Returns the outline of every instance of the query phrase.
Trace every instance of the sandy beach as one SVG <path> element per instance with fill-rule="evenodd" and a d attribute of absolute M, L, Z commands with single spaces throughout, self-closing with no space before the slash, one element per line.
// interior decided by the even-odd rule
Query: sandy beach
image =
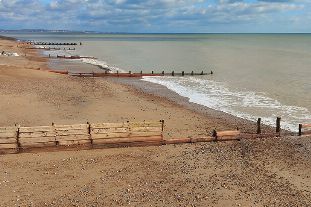
<path fill-rule="evenodd" d="M 66 152 L 51 152 L 32 154 L 0 155 L 0 192 L 2 196 L 0 206 L 311 206 L 311 161 L 310 157 L 311 143 L 309 138 L 282 137 L 260 140 L 242 140 L 238 142 L 175 145 L 155 147 L 140 147 Z M 0 39 L 0 51 L 19 53 L 18 57 L 0 56 L 0 126 L 12 126 L 16 124 L 26 126 L 60 124 L 115 122 L 153 120 L 165 120 L 164 138 L 175 138 L 209 136 L 212 129 L 225 130 L 239 129 L 246 132 L 255 132 L 256 123 L 245 120 L 195 104 L 189 103 L 187 99 L 180 96 L 162 86 L 135 79 L 82 78 L 48 72 L 47 58 L 39 56 L 38 52 L 17 47 L 17 43 L 11 40 Z M 264 127 L 263 131 L 273 130 L 269 127 Z"/>

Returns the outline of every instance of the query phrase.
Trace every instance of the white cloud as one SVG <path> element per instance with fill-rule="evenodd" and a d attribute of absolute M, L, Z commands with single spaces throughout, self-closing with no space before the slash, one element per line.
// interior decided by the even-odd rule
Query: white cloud
<path fill-rule="evenodd" d="M 47 5 L 39 0 L 0 0 L 0 27 L 13 27 L 30 26 L 39 28 L 64 29 L 88 29 L 106 31 L 120 31 L 124 30 L 142 31 L 163 28 L 164 30 L 173 29 L 176 24 L 176 29 L 180 29 L 180 23 L 187 25 L 191 25 L 195 28 L 200 28 L 203 30 L 211 25 L 218 24 L 238 24 L 263 22 L 276 17 L 289 16 L 288 20 L 297 22 L 299 18 L 295 16 L 291 16 L 290 12 L 295 11 L 302 11 L 311 7 L 305 0 L 260 0 L 249 2 L 241 0 L 219 0 L 214 3 L 210 0 L 160 0 L 156 1 L 152 0 L 51 0 Z"/>

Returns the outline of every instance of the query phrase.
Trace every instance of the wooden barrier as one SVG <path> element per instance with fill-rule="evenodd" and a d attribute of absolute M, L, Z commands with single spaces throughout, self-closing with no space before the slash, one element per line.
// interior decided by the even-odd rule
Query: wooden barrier
<path fill-rule="evenodd" d="M 144 76 L 182 76 L 193 75 L 197 76 L 206 75 L 210 75 L 210 73 L 202 73 L 204 72 L 198 73 L 184 73 L 186 72 L 179 73 L 175 73 L 174 71 L 171 73 L 164 73 L 164 71 L 161 73 L 154 73 L 154 71 L 153 71 L 150 73 L 144 73 L 141 71 L 138 73 L 132 73 L 132 71 L 130 71 L 127 73 L 121 73 L 117 71 L 116 73 L 108 73 L 106 70 L 105 72 L 99 73 L 83 73 L 79 72 L 71 73 L 68 74 L 72 76 L 83 77 L 127 77 L 140 78 Z M 65 58 L 63 57 L 59 56 L 62 58 Z"/>
<path fill-rule="evenodd" d="M 16 127 L 1 127 L 0 130 L 0 153 L 13 153 L 17 152 L 18 147 L 17 143 L 17 139 L 18 128 Z"/>
<path fill-rule="evenodd" d="M 166 139 L 164 142 L 164 144 L 178 144 L 187 143 L 191 143 L 191 138 L 175 138 L 171 139 Z"/>
<path fill-rule="evenodd" d="M 20 148 L 27 148 L 46 147 L 55 146 L 56 140 L 56 135 L 55 130 L 53 126 L 38 126 L 34 127 L 20 127 L 19 130 L 19 142 Z"/>
<path fill-rule="evenodd" d="M 79 145 L 88 144 L 88 145 L 92 144 L 91 138 L 91 134 L 89 132 L 89 124 L 78 124 L 74 125 L 54 125 L 56 145 L 62 146 Z"/>
<path fill-rule="evenodd" d="M 221 131 L 219 132 L 213 131 L 213 136 L 202 137 L 186 138 L 180 138 L 168 139 L 164 140 L 164 144 L 174 144 L 191 143 L 204 142 L 223 141 L 240 140 L 241 131 L 235 130 L 233 131 Z"/>
<path fill-rule="evenodd" d="M 300 136 L 307 135 L 311 135 L 311 124 L 299 124 L 299 128 L 298 132 L 299 130 L 298 135 Z"/>
<path fill-rule="evenodd" d="M 44 149 L 42 151 L 47 148 L 59 150 L 73 148 L 81 145 L 84 149 L 110 147 L 111 146 L 143 146 L 169 144 L 193 143 L 202 142 L 241 140 L 240 138 L 250 139 L 253 138 L 261 138 L 276 137 L 280 135 L 280 117 L 277 120 L 277 129 L 275 133 L 266 134 L 266 133 L 262 134 L 260 128 L 261 119 L 258 119 L 257 126 L 257 132 L 252 134 L 250 133 L 242 133 L 238 130 L 224 131 L 219 131 L 213 130 L 211 136 L 192 138 L 176 138 L 163 140 L 164 122 L 163 120 L 154 122 L 134 122 L 112 123 L 93 123 L 69 125 L 59 125 L 27 127 L 4 127 L 0 128 L 0 154 L 5 153 L 14 153 L 26 151 L 33 149 Z M 299 135 L 311 135 L 311 124 L 299 124 Z"/>
<path fill-rule="evenodd" d="M 216 140 L 219 141 L 224 141 L 235 140 L 239 140 L 239 135 L 241 134 L 239 130 L 236 130 L 232 131 L 225 131 L 217 132 L 216 135 Z"/>
<path fill-rule="evenodd" d="M 72 45 L 70 46 L 75 45 L 79 45 L 76 43 L 61 43 L 47 42 L 31 42 L 32 45 Z"/>
<path fill-rule="evenodd" d="M 139 143 L 160 144 L 163 140 L 163 134 L 162 136 L 163 128 L 163 121 L 158 122 L 135 122 L 115 123 L 93 124 L 90 125 L 90 131 L 93 142 L 94 145 L 103 144 L 117 144 L 132 143 L 130 144 Z"/>
<path fill-rule="evenodd" d="M 84 146 L 91 148 L 98 146 L 101 147 L 104 145 L 125 145 L 132 146 L 161 145 L 163 141 L 163 136 L 162 136 L 164 125 L 164 121 L 163 120 L 156 122 L 135 122 L 113 123 L 86 124 L 64 125 L 39 126 L 31 127 L 6 127 L 0 128 L 0 154 L 5 153 L 12 152 L 14 153 L 22 151 L 31 151 L 31 149 L 42 148 L 50 148 L 67 147 Z"/>
<path fill-rule="evenodd" d="M 60 74 L 64 74 L 66 75 L 70 72 L 66 71 L 62 71 L 52 70 L 48 70 L 48 72 L 49 72 Z"/>

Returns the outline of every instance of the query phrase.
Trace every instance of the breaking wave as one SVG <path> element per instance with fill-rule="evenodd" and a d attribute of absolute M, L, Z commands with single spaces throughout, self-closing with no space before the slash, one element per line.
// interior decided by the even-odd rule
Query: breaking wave
<path fill-rule="evenodd" d="M 226 84 L 212 80 L 202 79 L 194 77 L 183 77 L 185 78 L 177 77 L 144 77 L 143 80 L 162 85 L 182 96 L 189 98 L 189 101 L 198 104 L 217 110 L 219 110 L 247 120 L 256 121 L 258 117 L 262 118 L 263 123 L 271 126 L 275 126 L 276 117 L 282 117 L 282 128 L 292 131 L 297 131 L 299 123 L 305 123 L 311 119 L 311 114 L 309 110 L 303 107 L 285 105 L 263 93 L 259 93 L 250 91 L 240 91 L 229 88 Z"/>

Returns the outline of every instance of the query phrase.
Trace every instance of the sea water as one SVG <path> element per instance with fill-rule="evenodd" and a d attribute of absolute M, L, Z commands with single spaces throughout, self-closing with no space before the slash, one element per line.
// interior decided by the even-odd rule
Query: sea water
<path fill-rule="evenodd" d="M 282 127 L 293 131 L 297 131 L 299 123 L 311 123 L 311 34 L 305 34 L 92 34 L 44 33 L 32 34 L 8 34 L 20 39 L 53 42 L 82 42 L 82 46 L 77 45 L 75 51 L 48 51 L 45 55 L 76 55 L 97 57 L 97 59 L 86 59 L 78 60 L 90 64 L 97 65 L 113 71 L 117 71 L 149 72 L 153 71 L 158 72 L 179 72 L 183 71 L 208 72 L 213 71 L 214 75 L 186 77 L 144 77 L 143 80 L 163 85 L 184 97 L 188 97 L 190 101 L 243 118 L 255 121 L 260 117 L 264 123 L 274 126 L 276 117 L 282 117 Z M 55 48 L 64 46 L 51 46 Z"/>

